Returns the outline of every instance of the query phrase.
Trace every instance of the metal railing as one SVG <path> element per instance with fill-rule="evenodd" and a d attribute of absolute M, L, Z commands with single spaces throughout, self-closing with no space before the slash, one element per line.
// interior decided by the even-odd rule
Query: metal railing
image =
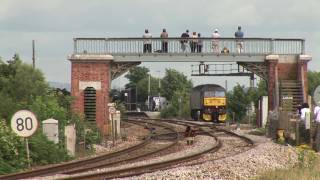
<path fill-rule="evenodd" d="M 232 55 L 240 53 L 251 55 L 263 55 L 274 54 L 285 55 L 305 54 L 305 39 L 283 39 L 261 38 L 244 38 L 240 39 L 230 38 L 221 38 L 217 39 L 209 38 L 151 38 L 147 39 L 143 38 L 74 38 L 74 54 L 101 54 L 122 55 L 136 55 L 159 54 L 167 55 L 172 54 L 176 55 L 189 53 L 202 54 L 232 54 Z M 151 45 L 146 46 L 146 42 Z"/>
<path fill-rule="evenodd" d="M 203 64 L 199 63 L 201 64 L 191 65 L 191 75 L 227 75 L 238 74 L 238 75 L 242 73 L 243 75 L 247 75 L 252 74 L 251 72 L 247 71 L 244 67 L 239 65 L 235 63 L 214 64 Z"/>

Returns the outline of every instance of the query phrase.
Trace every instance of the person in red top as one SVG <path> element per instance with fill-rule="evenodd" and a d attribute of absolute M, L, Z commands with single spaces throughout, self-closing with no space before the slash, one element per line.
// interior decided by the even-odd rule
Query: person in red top
<path fill-rule="evenodd" d="M 163 53 L 167 53 L 168 51 L 168 40 L 166 39 L 167 37 L 168 39 L 168 32 L 167 34 L 166 29 L 163 29 L 163 31 L 160 36 L 161 38 L 166 38 L 165 39 L 163 39 L 162 42 L 162 49 L 161 49 Z"/>

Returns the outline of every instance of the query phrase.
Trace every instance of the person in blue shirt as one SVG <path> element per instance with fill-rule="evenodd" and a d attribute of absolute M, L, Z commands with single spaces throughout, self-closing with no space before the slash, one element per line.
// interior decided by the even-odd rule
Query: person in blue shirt
<path fill-rule="evenodd" d="M 238 31 L 235 32 L 236 44 L 238 53 L 242 53 L 243 51 L 243 39 L 242 39 L 244 36 L 244 34 L 241 30 L 241 26 L 238 26 Z"/>

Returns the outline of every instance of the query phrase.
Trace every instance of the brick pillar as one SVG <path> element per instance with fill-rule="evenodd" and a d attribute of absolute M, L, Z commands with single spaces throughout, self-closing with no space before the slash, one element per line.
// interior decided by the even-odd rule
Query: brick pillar
<path fill-rule="evenodd" d="M 88 87 L 93 87 L 96 91 L 96 122 L 97 126 L 101 131 L 104 135 L 107 134 L 108 124 L 108 109 L 107 105 L 109 101 L 110 75 L 111 70 L 110 67 L 110 59 L 101 59 L 101 57 L 95 58 L 87 55 L 86 57 L 76 58 L 72 57 L 70 58 L 72 70 L 71 73 L 71 94 L 74 98 L 72 110 L 81 114 L 84 114 L 84 90 Z"/>
<path fill-rule="evenodd" d="M 278 77 L 278 64 L 279 56 L 277 55 L 268 55 L 267 57 L 266 55 L 266 59 L 268 74 L 268 108 L 269 110 L 273 110 L 278 106 L 279 96 Z"/>
<path fill-rule="evenodd" d="M 299 57 L 298 64 L 298 68 L 297 79 L 302 83 L 303 95 L 303 102 L 305 103 L 307 102 L 308 92 L 308 80 L 307 73 L 308 69 L 307 65 L 310 60 L 312 59 L 311 56 L 307 55 L 300 55 Z"/>

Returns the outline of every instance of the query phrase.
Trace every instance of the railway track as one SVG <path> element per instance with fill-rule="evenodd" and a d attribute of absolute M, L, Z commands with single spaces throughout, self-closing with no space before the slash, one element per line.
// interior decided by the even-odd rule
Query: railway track
<path fill-rule="evenodd" d="M 116 164 L 132 161 L 141 157 L 147 156 L 153 154 L 171 147 L 175 145 L 178 141 L 179 135 L 172 127 L 148 122 L 149 125 L 153 125 L 154 127 L 158 126 L 162 131 L 166 128 L 167 132 L 157 132 L 157 127 L 155 131 L 150 131 L 150 134 L 140 143 L 136 145 L 123 150 L 117 151 L 113 153 L 104 154 L 96 157 L 77 161 L 69 162 L 45 168 L 42 168 L 23 172 L 0 176 L 0 179 L 9 180 L 28 178 L 39 176 L 44 176 L 56 174 L 70 174 L 87 171 L 101 167 L 105 167 L 112 166 Z M 151 144 L 152 140 L 153 139 L 164 135 L 162 134 L 168 134 L 168 130 L 174 137 L 169 140 L 173 142 L 169 144 L 158 148 L 153 148 L 153 150 L 149 152 L 145 151 L 146 147 Z M 138 122 L 133 120 L 128 120 L 132 123 L 141 124 L 139 125 L 144 126 L 146 122 L 142 121 Z M 130 154 L 134 154 L 140 151 L 139 155 L 130 156 Z M 154 134 L 154 132 L 157 133 L 159 134 Z"/>
<path fill-rule="evenodd" d="M 163 169 L 167 169 L 178 164 L 193 165 L 197 163 L 201 163 L 201 161 L 192 163 L 192 160 L 200 159 L 200 157 L 209 152 L 217 152 L 222 146 L 222 141 L 217 138 L 217 133 L 224 133 L 224 134 L 239 138 L 246 142 L 248 146 L 252 146 L 253 142 L 247 138 L 236 134 L 232 132 L 216 126 L 217 125 L 200 124 L 195 122 L 174 120 L 146 119 L 138 118 L 136 119 L 127 120 L 128 122 L 135 123 L 142 125 L 148 124 L 157 127 L 155 131 L 150 131 L 150 134 L 139 144 L 124 150 L 82 161 L 78 161 L 55 166 L 47 169 L 43 169 L 13 174 L 5 176 L 0 176 L 0 179 L 17 179 L 51 175 L 56 174 L 66 174 L 63 176 L 55 178 L 60 179 L 109 179 L 134 176 Z M 177 132 L 173 126 L 173 125 L 185 127 L 186 126 L 196 126 L 199 130 L 198 134 L 209 136 L 213 138 L 215 142 L 213 146 L 195 153 L 180 157 L 168 159 L 163 161 L 149 162 L 149 163 L 132 166 L 122 166 L 125 164 L 137 162 L 150 158 L 153 156 L 160 156 L 160 153 L 165 151 L 176 145 L 181 138 L 181 133 Z M 152 141 L 156 142 L 158 141 L 162 141 L 160 148 L 158 143 L 151 144 Z M 98 169 L 108 169 L 106 170 L 96 170 Z M 169 143 L 162 143 L 164 142 L 171 142 Z"/>
<path fill-rule="evenodd" d="M 108 179 L 126 177 L 139 175 L 145 173 L 152 172 L 156 170 L 162 169 L 166 169 L 178 163 L 188 162 L 188 161 L 197 159 L 200 156 L 206 153 L 210 152 L 214 152 L 220 149 L 222 145 L 222 142 L 217 139 L 214 135 L 209 129 L 207 130 L 203 128 L 202 127 L 201 131 L 205 132 L 207 135 L 213 137 L 215 140 L 215 144 L 211 147 L 195 153 L 180 157 L 173 158 L 165 161 L 146 163 L 147 164 L 136 165 L 128 167 L 122 167 L 107 171 L 100 171 L 92 172 L 84 174 L 80 174 L 72 176 L 60 178 L 57 179 Z"/>

